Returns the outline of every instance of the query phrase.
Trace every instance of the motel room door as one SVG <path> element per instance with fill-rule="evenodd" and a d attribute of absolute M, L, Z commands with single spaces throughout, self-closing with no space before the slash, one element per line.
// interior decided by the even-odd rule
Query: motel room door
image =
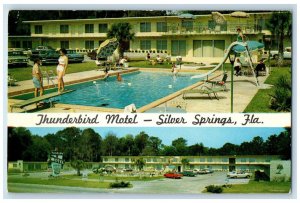
<path fill-rule="evenodd" d="M 229 171 L 235 171 L 236 167 L 235 165 L 236 163 L 236 158 L 229 158 Z"/>
<path fill-rule="evenodd" d="M 202 57 L 202 41 L 200 40 L 193 40 L 193 57 Z"/>

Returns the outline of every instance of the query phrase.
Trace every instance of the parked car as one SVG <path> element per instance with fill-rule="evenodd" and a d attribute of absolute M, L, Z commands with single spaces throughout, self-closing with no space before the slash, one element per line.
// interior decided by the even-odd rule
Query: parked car
<path fill-rule="evenodd" d="M 233 171 L 228 173 L 227 172 L 227 177 L 230 178 L 250 178 L 252 175 L 252 173 L 250 173 L 242 171 Z"/>
<path fill-rule="evenodd" d="M 58 52 L 54 50 L 48 50 L 46 51 L 41 51 L 46 53 L 43 53 L 41 56 L 40 54 L 40 59 L 42 64 L 57 64 L 58 62 L 58 60 L 60 56 L 59 52 Z"/>
<path fill-rule="evenodd" d="M 37 46 L 34 50 L 38 51 L 43 50 L 53 50 L 55 49 L 50 46 L 45 46 L 39 45 L 41 46 Z"/>
<path fill-rule="evenodd" d="M 292 55 L 292 49 L 291 47 L 287 47 L 284 49 L 283 58 L 286 59 L 291 59 Z M 279 54 L 278 50 L 274 50 L 270 51 L 271 58 L 276 59 L 278 59 L 279 55 Z"/>
<path fill-rule="evenodd" d="M 179 173 L 183 175 L 183 176 L 194 177 L 197 175 L 193 172 L 191 171 L 184 171 Z"/>
<path fill-rule="evenodd" d="M 27 66 L 28 60 L 27 55 L 24 54 L 23 50 L 19 50 L 18 48 L 18 50 L 10 49 L 8 52 L 8 65 L 11 66 Z"/>
<path fill-rule="evenodd" d="M 99 49 L 96 49 L 92 50 L 93 51 L 87 53 L 87 56 L 91 58 L 92 60 L 96 60 L 97 56 L 97 50 Z"/>
<path fill-rule="evenodd" d="M 166 173 L 165 172 L 164 177 L 169 178 L 176 179 L 180 179 L 183 175 L 178 173 L 172 172 L 168 172 L 170 173 Z"/>
<path fill-rule="evenodd" d="M 79 63 L 83 62 L 84 58 L 84 55 L 76 52 L 76 50 L 68 49 L 67 52 L 68 60 L 69 58 L 69 63 L 74 62 L 74 63 L 79 62 Z"/>

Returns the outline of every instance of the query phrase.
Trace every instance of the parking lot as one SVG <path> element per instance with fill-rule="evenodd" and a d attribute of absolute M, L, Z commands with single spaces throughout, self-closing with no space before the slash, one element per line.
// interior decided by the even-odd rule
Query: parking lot
<path fill-rule="evenodd" d="M 167 179 L 167 178 L 145 182 L 141 181 L 132 181 L 133 188 L 119 189 L 115 189 L 112 191 L 116 193 L 147 194 L 198 194 L 204 191 L 206 186 L 211 185 L 235 184 L 247 184 L 249 181 L 249 179 L 226 179 L 226 172 L 217 172 L 210 174 L 198 175 L 195 177 L 185 177 L 185 176 L 181 179 Z"/>

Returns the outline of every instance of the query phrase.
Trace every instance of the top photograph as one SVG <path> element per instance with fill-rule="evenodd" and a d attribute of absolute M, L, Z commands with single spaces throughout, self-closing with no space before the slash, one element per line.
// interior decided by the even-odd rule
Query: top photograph
<path fill-rule="evenodd" d="M 8 30 L 6 57 L 3 63 L 7 70 L 7 113 L 78 113 L 85 112 L 102 113 L 193 113 L 204 112 L 211 113 L 247 113 L 251 112 L 268 113 L 292 112 L 292 60 L 293 16 L 292 10 L 263 10 L 147 10 L 9 10 L 7 19 Z"/>

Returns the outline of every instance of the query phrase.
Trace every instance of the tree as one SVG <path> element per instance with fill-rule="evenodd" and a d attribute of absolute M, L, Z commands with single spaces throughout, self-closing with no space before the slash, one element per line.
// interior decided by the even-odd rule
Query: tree
<path fill-rule="evenodd" d="M 81 175 L 80 171 L 85 168 L 85 162 L 82 160 L 72 160 L 71 163 L 71 167 L 72 167 L 77 171 L 77 175 L 79 176 Z"/>
<path fill-rule="evenodd" d="M 204 147 L 203 143 L 198 143 L 193 145 L 192 145 L 188 147 L 188 155 L 195 156 L 200 156 L 204 154 L 207 149 L 207 148 Z"/>
<path fill-rule="evenodd" d="M 271 108 L 277 111 L 290 112 L 292 107 L 292 84 L 290 79 L 290 75 L 283 75 L 281 76 L 280 76 L 274 86 L 274 92 L 271 96 L 270 104 Z"/>
<path fill-rule="evenodd" d="M 134 35 L 135 35 L 132 31 L 131 33 L 132 27 L 129 23 L 118 23 L 116 24 L 112 24 L 111 28 L 108 30 L 107 35 L 108 38 L 115 38 L 118 40 L 119 44 L 119 53 L 120 57 L 123 57 L 125 51 L 128 49 L 130 40 L 134 39 Z"/>
<path fill-rule="evenodd" d="M 142 155 L 142 153 L 148 142 L 149 135 L 144 132 L 143 130 L 142 132 L 141 132 L 137 135 L 136 135 L 134 140 L 135 146 L 137 151 L 135 155 Z"/>
<path fill-rule="evenodd" d="M 116 155 L 117 148 L 118 144 L 118 139 L 116 135 L 114 133 L 110 132 L 106 135 L 106 136 L 104 140 L 103 139 L 103 143 L 104 155 L 108 155 L 111 156 Z"/>
<path fill-rule="evenodd" d="M 24 151 L 23 156 L 24 160 L 31 161 L 39 161 L 43 162 L 46 161 L 51 150 L 51 146 L 47 140 L 43 137 L 42 137 L 35 135 L 36 136 L 32 136 L 32 144 Z"/>
<path fill-rule="evenodd" d="M 172 141 L 172 147 L 173 145 L 176 149 L 176 155 L 186 155 L 187 149 L 187 140 L 185 140 L 185 139 L 181 137 Z"/>
<path fill-rule="evenodd" d="M 190 164 L 188 159 L 187 158 L 183 158 L 182 160 L 181 158 L 181 162 L 183 166 L 183 170 L 185 170 L 186 166 Z"/>
<path fill-rule="evenodd" d="M 87 128 L 82 131 L 81 144 L 83 153 L 85 153 L 85 160 L 88 161 L 100 161 L 101 155 L 101 148 L 102 140 L 101 136 L 97 133 L 91 128 Z"/>
<path fill-rule="evenodd" d="M 143 151 L 143 155 L 150 155 L 154 156 L 153 155 L 157 156 L 159 154 L 161 146 L 162 140 L 157 137 L 155 137 L 151 136 L 150 138 L 149 136 L 148 142 L 145 149 Z"/>
<path fill-rule="evenodd" d="M 8 130 L 8 161 L 12 161 L 23 160 L 27 161 L 28 160 L 24 159 L 24 152 L 33 144 L 31 132 L 27 129 L 22 127 L 18 128 L 13 128 L 9 127 Z"/>
<path fill-rule="evenodd" d="M 279 56 L 278 60 L 280 65 L 283 60 L 284 43 L 284 39 L 286 35 L 287 36 L 291 39 L 291 30 L 292 26 L 291 25 L 291 21 L 292 17 L 290 12 L 288 11 L 278 11 L 280 12 L 275 12 L 273 13 L 269 22 L 267 25 L 270 30 L 271 30 L 272 34 L 276 34 L 275 35 L 278 40 L 278 44 L 279 44 L 278 48 L 279 48 L 278 52 Z"/>
<path fill-rule="evenodd" d="M 225 143 L 220 149 L 219 147 L 219 151 L 218 149 L 220 155 L 236 155 L 238 152 L 238 145 L 237 145 L 230 143 Z"/>
<path fill-rule="evenodd" d="M 139 158 L 134 161 L 136 162 L 134 162 L 140 172 L 142 170 L 145 164 L 145 162 L 143 158 Z"/>

